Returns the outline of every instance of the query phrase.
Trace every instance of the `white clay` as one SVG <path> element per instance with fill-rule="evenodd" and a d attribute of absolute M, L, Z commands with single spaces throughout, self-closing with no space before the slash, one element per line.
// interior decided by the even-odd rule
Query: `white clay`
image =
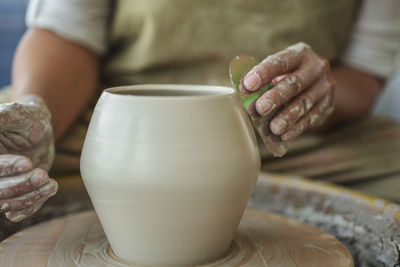
<path fill-rule="evenodd" d="M 298 42 L 300 43 L 297 43 L 288 47 L 287 46 L 287 50 L 291 50 L 297 53 L 298 54 L 302 53 L 305 50 L 310 48 L 311 47 L 307 44 L 303 42 Z"/>
<path fill-rule="evenodd" d="M 81 159 L 81 171 L 85 184 L 104 230 L 114 252 L 117 256 L 129 262 L 148 265 L 176 266 L 186 266 L 209 261 L 222 256 L 229 247 L 246 205 L 260 169 L 260 159 L 255 137 L 247 115 L 233 89 L 224 87 L 183 85 L 141 85 L 107 89 L 102 95 L 95 109 L 86 138 Z"/>

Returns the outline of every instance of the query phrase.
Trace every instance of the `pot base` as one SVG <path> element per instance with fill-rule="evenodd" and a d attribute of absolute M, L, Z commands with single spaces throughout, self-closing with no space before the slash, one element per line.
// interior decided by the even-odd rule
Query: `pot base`
<path fill-rule="evenodd" d="M 241 267 L 274 266 L 333 266 L 337 267 L 344 266 L 353 266 L 352 258 L 345 246 L 331 235 L 319 229 L 289 218 L 257 210 L 246 210 L 232 245 L 225 255 L 216 261 L 197 265 L 199 267 Z M 17 266 L 110 266 L 130 266 L 141 267 L 138 265 L 130 264 L 120 259 L 113 254 L 100 224 L 94 211 L 89 211 L 52 220 L 24 230 L 2 242 L 0 246 L 0 266 L 12 265 Z"/>

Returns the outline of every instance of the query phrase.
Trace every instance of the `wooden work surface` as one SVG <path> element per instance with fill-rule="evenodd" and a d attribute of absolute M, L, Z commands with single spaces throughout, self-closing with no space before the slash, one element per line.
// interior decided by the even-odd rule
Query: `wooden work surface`
<path fill-rule="evenodd" d="M 316 266 L 328 267 L 353 266 L 353 261 L 351 255 L 342 243 L 329 234 L 301 222 L 278 215 L 268 213 L 263 211 L 247 210 L 238 229 L 238 232 L 230 249 L 225 256 L 215 262 L 205 264 L 200 266 L 254 266 L 305 266 L 309 267 Z M 34 266 L 132 266 L 117 259 L 110 249 L 102 228 L 94 211 L 89 211 L 52 220 L 24 230 L 3 241 L 0 246 L 0 266 L 13 266 L 17 267 Z"/>

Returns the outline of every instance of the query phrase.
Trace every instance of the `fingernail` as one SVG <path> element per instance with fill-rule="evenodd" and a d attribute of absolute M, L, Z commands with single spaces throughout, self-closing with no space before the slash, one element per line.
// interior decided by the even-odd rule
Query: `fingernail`
<path fill-rule="evenodd" d="M 27 215 L 23 214 L 17 214 L 9 218 L 12 222 L 19 222 L 28 217 Z"/>
<path fill-rule="evenodd" d="M 14 167 L 17 172 L 24 172 L 30 170 L 32 168 L 32 164 L 26 159 L 22 158 L 18 160 L 19 161 L 15 163 Z"/>
<path fill-rule="evenodd" d="M 39 191 L 42 193 L 46 193 L 46 196 L 49 197 L 54 196 L 56 194 L 58 186 L 56 183 L 57 182 L 50 182 L 45 185 L 39 188 Z"/>
<path fill-rule="evenodd" d="M 252 90 L 256 89 L 261 80 L 259 75 L 255 72 L 251 72 L 245 76 L 244 82 L 243 82 L 247 90 Z"/>
<path fill-rule="evenodd" d="M 32 175 L 30 179 L 30 182 L 32 186 L 38 186 L 43 183 L 44 179 L 45 181 L 45 176 L 44 171 L 40 170 L 41 169 L 36 169 Z"/>
<path fill-rule="evenodd" d="M 50 183 L 47 183 L 47 184 L 41 187 L 40 186 L 40 190 L 39 188 L 40 192 L 49 191 L 53 189 L 54 191 L 54 185 Z"/>
<path fill-rule="evenodd" d="M 0 212 L 3 212 L 10 208 L 10 207 L 9 203 L 6 202 L 2 203 L 2 204 L 0 208 Z"/>
<path fill-rule="evenodd" d="M 256 103 L 256 109 L 260 116 L 264 116 L 268 114 L 275 106 L 275 104 L 270 104 L 272 103 L 268 100 L 262 99 L 258 99 Z"/>
<path fill-rule="evenodd" d="M 58 189 L 58 185 L 55 181 L 54 184 L 54 191 L 48 196 L 51 197 L 53 196 L 57 193 Z"/>
<path fill-rule="evenodd" d="M 271 123 L 270 128 L 273 134 L 278 135 L 279 135 L 285 130 L 287 126 L 287 122 L 285 120 L 281 119 L 278 120 Z"/>

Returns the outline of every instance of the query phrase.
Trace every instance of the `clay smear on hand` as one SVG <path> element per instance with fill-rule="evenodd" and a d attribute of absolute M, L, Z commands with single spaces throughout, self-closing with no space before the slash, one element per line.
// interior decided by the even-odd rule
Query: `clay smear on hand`
<path fill-rule="evenodd" d="M 58 185 L 54 180 L 49 178 L 47 172 L 50 168 L 54 157 L 54 147 L 50 113 L 42 99 L 37 96 L 25 96 L 15 103 L 0 104 L 0 212 L 6 212 L 6 216 L 13 221 L 19 221 L 36 212 L 46 200 L 57 192 Z"/>
<path fill-rule="evenodd" d="M 39 96 L 27 96 L 20 99 L 18 103 L 9 103 L 0 105 L 0 154 L 17 154 L 24 155 L 31 159 L 34 166 L 49 170 L 53 160 L 54 154 L 54 148 L 51 121 L 51 115 L 44 102 Z"/>

